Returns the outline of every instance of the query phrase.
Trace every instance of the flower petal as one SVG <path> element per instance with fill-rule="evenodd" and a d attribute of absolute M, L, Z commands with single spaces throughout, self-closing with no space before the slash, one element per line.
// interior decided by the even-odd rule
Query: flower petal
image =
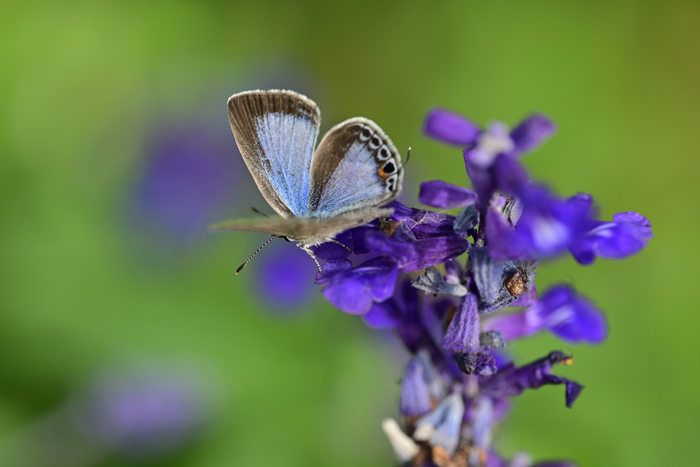
<path fill-rule="evenodd" d="M 502 281 L 502 274 L 503 264 L 493 260 L 490 256 L 488 247 L 476 247 L 471 249 L 470 254 L 470 260 L 477 289 L 478 289 L 481 300 L 487 303 L 493 303 L 498 296 Z"/>
<path fill-rule="evenodd" d="M 454 222 L 454 231 L 458 234 L 464 234 L 475 235 L 474 229 L 479 223 L 479 213 L 475 205 L 469 205 L 458 214 Z"/>
<path fill-rule="evenodd" d="M 570 243 L 581 237 L 585 230 L 585 226 L 591 213 L 590 202 L 579 196 L 573 197 L 567 200 L 562 200 L 552 195 L 545 187 L 536 185 L 529 185 L 520 192 L 523 205 L 523 212 L 516 227 L 515 242 L 529 251 L 536 256 L 551 256 L 563 252 Z"/>
<path fill-rule="evenodd" d="M 475 202 L 477 196 L 473 191 L 466 188 L 438 180 L 423 182 L 420 186 L 419 199 L 421 203 L 440 209 L 451 209 L 460 207 L 464 207 Z"/>
<path fill-rule="evenodd" d="M 426 118 L 423 131 L 426 135 L 447 143 L 464 147 L 474 144 L 481 131 L 479 127 L 475 124 L 461 115 L 442 109 L 437 108 L 430 111 Z"/>
<path fill-rule="evenodd" d="M 479 330 L 480 324 L 476 296 L 472 294 L 468 294 L 465 298 L 461 308 L 453 318 L 447 330 L 442 342 L 442 347 L 447 350 L 457 353 L 476 352 L 479 347 Z"/>
<path fill-rule="evenodd" d="M 412 358 L 407 365 L 402 382 L 401 390 L 400 409 L 401 414 L 407 416 L 420 416 L 430 411 L 432 409 L 428 381 L 428 377 L 419 359 L 417 358 Z"/>
<path fill-rule="evenodd" d="M 556 130 L 556 126 L 553 121 L 543 114 L 536 113 L 531 115 L 524 120 L 515 128 L 511 131 L 510 136 L 515 145 L 514 156 L 531 151 L 548 139 Z"/>
<path fill-rule="evenodd" d="M 582 297 L 578 296 L 569 286 L 560 285 L 551 288 L 543 295 L 537 305 L 530 308 L 526 311 L 528 322 L 539 322 L 560 338 L 570 342 L 578 342 L 583 341 L 593 343 L 601 343 L 607 335 L 607 328 L 604 316 L 596 307 Z"/>
<path fill-rule="evenodd" d="M 648 239 L 653 237 L 650 221 L 640 214 L 635 212 L 617 213 L 613 218 L 613 222 L 594 221 L 589 223 L 589 229 L 586 234 L 569 245 L 569 250 L 580 264 L 589 265 L 593 263 L 597 256 L 612 259 L 623 259 L 639 252 L 646 246 Z"/>
<path fill-rule="evenodd" d="M 570 408 L 584 387 L 575 382 L 562 377 L 551 375 L 553 365 L 560 363 L 570 364 L 572 361 L 570 356 L 556 350 L 545 357 L 522 367 L 518 368 L 511 363 L 497 372 L 494 376 L 482 382 L 482 395 L 494 397 L 502 397 L 518 395 L 528 388 L 535 389 L 547 384 L 565 384 L 566 390 L 566 406 Z"/>
<path fill-rule="evenodd" d="M 369 311 L 374 302 L 381 302 L 392 296 L 398 276 L 398 268 L 395 262 L 388 258 L 374 258 L 353 269 L 338 272 L 323 281 L 327 283 L 323 290 L 323 294 L 331 303 L 342 311 L 352 314 L 363 314 Z"/>
<path fill-rule="evenodd" d="M 433 411 L 423 416 L 416 423 L 416 427 L 413 436 L 416 440 L 423 441 L 427 441 L 432 446 L 440 446 L 444 448 L 450 456 L 455 453 L 459 440 L 459 438 L 464 411 L 464 403 L 461 395 L 457 393 L 453 393 L 445 398 Z"/>

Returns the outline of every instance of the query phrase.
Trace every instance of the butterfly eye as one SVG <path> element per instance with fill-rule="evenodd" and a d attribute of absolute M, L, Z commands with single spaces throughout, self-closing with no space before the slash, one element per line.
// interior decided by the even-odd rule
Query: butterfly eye
<path fill-rule="evenodd" d="M 382 170 L 386 175 L 390 175 L 395 173 L 397 169 L 396 166 L 394 159 L 390 159 L 382 168 Z"/>
<path fill-rule="evenodd" d="M 386 145 L 382 145 L 382 146 L 377 153 L 377 159 L 381 161 L 387 160 L 390 156 L 391 154 L 387 146 Z"/>
<path fill-rule="evenodd" d="M 385 180 L 386 186 L 386 190 L 390 192 L 392 192 L 396 190 L 398 178 L 398 174 L 394 174 Z"/>
<path fill-rule="evenodd" d="M 373 133 L 369 127 L 364 126 L 361 132 L 359 137 L 360 141 L 364 142 L 368 140 L 369 140 Z"/>
<path fill-rule="evenodd" d="M 371 150 L 375 150 L 376 149 L 380 146 L 382 142 L 378 136 L 374 135 L 370 140 L 368 144 L 368 145 Z"/>

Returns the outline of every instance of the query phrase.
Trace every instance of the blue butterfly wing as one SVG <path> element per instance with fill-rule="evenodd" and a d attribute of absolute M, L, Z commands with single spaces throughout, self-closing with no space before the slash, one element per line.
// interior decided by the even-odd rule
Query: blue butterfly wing
<path fill-rule="evenodd" d="M 358 117 L 345 121 L 334 127 L 324 136 L 311 161 L 311 174 L 309 206 L 312 215 L 323 218 L 336 216 L 343 212 L 380 206 L 394 199 L 402 188 L 403 172 L 400 155 L 391 141 L 376 123 L 364 118 Z"/>
<path fill-rule="evenodd" d="M 228 101 L 229 120 L 239 149 L 261 193 L 273 209 L 282 217 L 303 216 L 309 213 L 310 179 L 310 166 L 320 123 L 320 111 L 314 102 L 302 95 L 294 92 L 273 90 L 274 91 L 248 91 L 231 96 Z"/>

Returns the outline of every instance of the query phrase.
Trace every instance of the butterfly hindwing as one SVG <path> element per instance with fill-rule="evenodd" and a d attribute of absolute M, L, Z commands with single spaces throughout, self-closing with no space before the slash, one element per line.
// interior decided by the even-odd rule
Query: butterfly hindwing
<path fill-rule="evenodd" d="M 329 217 L 362 208 L 380 206 L 392 200 L 396 197 L 402 186 L 403 174 L 400 155 L 391 141 L 377 124 L 368 119 L 357 117 L 345 121 L 329 130 L 322 140 L 312 158 L 311 170 L 309 210 L 319 217 Z"/>
<path fill-rule="evenodd" d="M 282 217 L 303 216 L 309 212 L 310 166 L 320 123 L 320 111 L 314 102 L 302 95 L 291 91 L 278 91 L 248 91 L 231 96 L 228 101 L 229 120 L 239 149 L 261 193 L 273 209 Z"/>
<path fill-rule="evenodd" d="M 389 208 L 369 207 L 346 212 L 330 218 L 321 219 L 305 217 L 259 219 L 239 219 L 216 224 L 210 228 L 215 231 L 237 230 L 261 232 L 284 237 L 311 245 L 321 243 L 326 240 L 345 230 L 365 224 L 377 218 L 390 215 L 393 211 Z"/>

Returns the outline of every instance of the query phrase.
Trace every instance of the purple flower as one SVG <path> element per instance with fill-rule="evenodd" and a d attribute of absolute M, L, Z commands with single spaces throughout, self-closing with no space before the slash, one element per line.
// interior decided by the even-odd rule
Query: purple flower
<path fill-rule="evenodd" d="M 548 384 L 564 384 L 566 388 L 566 406 L 570 408 L 584 387 L 566 378 L 550 374 L 554 364 L 563 363 L 568 364 L 572 363 L 572 358 L 556 350 L 546 357 L 519 368 L 512 363 L 501 369 L 493 376 L 482 383 L 481 388 L 483 395 L 494 397 L 507 397 L 521 394 L 526 388 L 535 389 Z"/>
<path fill-rule="evenodd" d="M 484 323 L 485 328 L 501 332 L 504 339 L 509 340 L 525 337 L 546 329 L 553 333 L 562 339 L 571 342 L 579 342 L 600 343 L 606 338 L 607 328 L 603 314 L 589 302 L 575 293 L 571 287 L 560 285 L 552 288 L 545 293 L 535 305 L 520 313 L 513 313 L 499 316 Z"/>
<path fill-rule="evenodd" d="M 277 240 L 262 253 L 255 272 L 258 296 L 272 309 L 279 313 L 288 314 L 302 311 L 315 296 L 316 292 L 312 279 L 317 271 L 316 266 L 302 250 L 287 243 Z"/>
<path fill-rule="evenodd" d="M 517 160 L 522 153 L 533 149 L 547 138 L 554 130 L 554 124 L 543 115 L 535 114 L 524 121 L 509 134 L 505 124 L 497 122 L 491 125 L 488 131 L 481 134 L 475 146 L 465 149 L 463 153 L 467 172 L 475 188 L 478 198 L 478 204 L 483 209 L 491 199 L 496 190 L 512 195 L 517 195 L 527 183 L 529 177 Z"/>
<path fill-rule="evenodd" d="M 398 275 L 398 266 L 394 261 L 388 258 L 373 258 L 355 268 L 327 273 L 328 269 L 324 269 L 324 274 L 319 277 L 317 283 L 324 285 L 323 294 L 325 298 L 340 310 L 350 314 L 362 314 L 367 313 L 375 302 L 383 302 L 392 296 Z"/>
<path fill-rule="evenodd" d="M 230 140 L 222 140 L 207 129 L 191 128 L 171 128 L 156 137 L 148 150 L 142 174 L 137 182 L 131 213 L 135 226 L 148 233 L 179 244 L 191 242 L 205 235 L 208 225 L 231 197 L 233 189 L 236 185 L 234 177 L 234 161 L 238 160 L 231 155 L 238 151 Z"/>
<path fill-rule="evenodd" d="M 582 202 L 580 197 L 574 197 L 567 200 L 561 200 L 551 195 L 547 189 L 541 186 L 531 185 L 521 193 L 521 199 L 523 206 L 523 212 L 516 226 L 513 241 L 536 256 L 551 256 L 563 252 L 569 244 L 576 240 L 583 234 L 586 222 L 590 213 L 590 203 Z"/>
<path fill-rule="evenodd" d="M 86 394 L 76 400 L 72 406 L 75 419 L 82 433 L 94 441 L 129 458 L 140 458 L 168 453 L 191 441 L 203 426 L 208 417 L 203 395 L 191 379 L 157 369 L 145 368 L 124 373 L 113 373 L 105 374 L 95 380 Z"/>
<path fill-rule="evenodd" d="M 592 221 L 587 224 L 588 229 L 585 234 L 569 245 L 569 249 L 576 260 L 581 264 L 588 265 L 592 264 L 597 256 L 612 259 L 623 259 L 639 252 L 646 246 L 648 239 L 653 237 L 651 225 L 648 219 L 640 214 L 633 211 L 615 214 L 612 222 Z"/>
<path fill-rule="evenodd" d="M 554 123 L 545 115 L 536 113 L 531 115 L 524 120 L 509 133 L 505 124 L 498 122 L 491 125 L 488 131 L 484 132 L 474 123 L 460 115 L 443 109 L 434 109 L 428 113 L 424 127 L 424 134 L 447 143 L 465 147 L 475 145 L 480 146 L 482 151 L 496 154 L 503 153 L 515 157 L 535 149 L 553 134 L 556 130 Z"/>
<path fill-rule="evenodd" d="M 589 195 L 578 195 L 566 200 L 557 199 L 543 186 L 530 184 L 519 193 L 522 211 L 515 226 L 510 226 L 505 220 L 499 219 L 495 209 L 490 209 L 487 224 L 487 235 L 493 240 L 490 245 L 493 256 L 497 258 L 513 258 L 539 256 L 552 256 L 563 252 L 571 244 L 577 241 L 584 233 L 591 211 L 591 201 Z"/>

